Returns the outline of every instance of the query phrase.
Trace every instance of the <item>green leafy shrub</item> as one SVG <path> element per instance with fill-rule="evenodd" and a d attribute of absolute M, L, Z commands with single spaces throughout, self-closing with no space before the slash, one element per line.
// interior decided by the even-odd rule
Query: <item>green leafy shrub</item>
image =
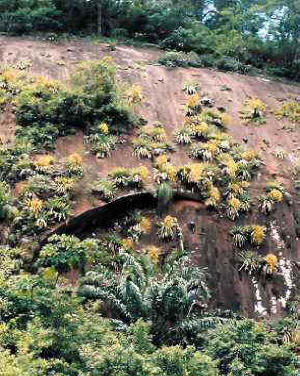
<path fill-rule="evenodd" d="M 38 265 L 44 267 L 53 267 L 57 272 L 61 273 L 65 273 L 71 270 L 71 268 L 77 268 L 84 269 L 85 264 L 87 260 L 86 250 L 82 242 L 77 238 L 73 236 L 61 235 L 53 235 L 49 240 L 48 244 L 43 247 L 40 253 Z"/>
<path fill-rule="evenodd" d="M 199 57 L 196 53 L 192 52 L 187 53 L 183 52 L 169 51 L 170 52 L 166 52 L 163 56 L 159 58 L 158 63 L 165 66 L 170 68 L 179 67 L 200 67 L 201 65 L 199 58 Z"/>
<path fill-rule="evenodd" d="M 207 353 L 214 359 L 219 359 L 219 369 L 222 374 L 234 375 L 245 374 L 278 376 L 293 375 L 296 364 L 295 356 L 287 346 L 280 346 L 275 342 L 273 333 L 268 332 L 264 324 L 245 319 L 246 320 L 236 321 L 221 326 L 216 330 L 211 332 L 208 337 L 207 346 Z"/>
<path fill-rule="evenodd" d="M 115 196 L 116 192 L 116 188 L 114 182 L 107 179 L 98 179 L 92 186 L 92 192 L 95 194 L 100 195 L 100 199 L 101 198 L 106 201 L 111 201 Z"/>
<path fill-rule="evenodd" d="M 10 202 L 11 201 L 10 190 L 9 186 L 5 182 L 1 182 L 0 180 L 0 220 L 4 220 L 8 213 L 8 205 Z"/>

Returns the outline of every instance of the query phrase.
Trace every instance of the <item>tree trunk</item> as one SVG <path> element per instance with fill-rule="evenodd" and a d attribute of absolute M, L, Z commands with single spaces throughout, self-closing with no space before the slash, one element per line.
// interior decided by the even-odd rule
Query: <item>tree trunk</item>
<path fill-rule="evenodd" d="M 97 5 L 97 31 L 98 35 L 102 35 L 102 1 L 100 0 L 98 0 Z"/>

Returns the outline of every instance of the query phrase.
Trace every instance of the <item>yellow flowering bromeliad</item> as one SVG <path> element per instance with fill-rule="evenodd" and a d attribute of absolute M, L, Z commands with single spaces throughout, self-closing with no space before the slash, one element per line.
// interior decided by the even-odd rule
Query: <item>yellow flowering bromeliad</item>
<path fill-rule="evenodd" d="M 195 163 L 188 166 L 190 171 L 189 170 L 188 181 L 194 183 L 195 183 L 199 182 L 203 175 L 204 167 L 204 165 L 200 163 Z"/>
<path fill-rule="evenodd" d="M 252 228 L 251 235 L 251 239 L 252 243 L 256 245 L 260 245 L 263 241 L 265 237 L 265 233 L 266 231 L 265 227 L 258 225 L 253 225 Z"/>
<path fill-rule="evenodd" d="M 134 244 L 134 243 L 133 239 L 129 238 L 123 238 L 121 242 L 123 247 L 125 250 L 129 250 L 133 248 Z"/>
<path fill-rule="evenodd" d="M 172 182 L 175 182 L 177 178 L 177 168 L 175 166 L 171 165 L 167 165 L 166 170 L 167 175 L 168 179 Z"/>
<path fill-rule="evenodd" d="M 267 264 L 267 269 L 270 274 L 271 274 L 276 270 L 278 262 L 278 260 L 277 256 L 271 253 L 270 253 L 266 255 L 265 260 Z"/>
<path fill-rule="evenodd" d="M 282 192 L 277 189 L 272 189 L 268 194 L 269 198 L 275 202 L 281 202 L 283 200 L 283 196 Z"/>
<path fill-rule="evenodd" d="M 187 105 L 188 108 L 193 109 L 197 108 L 198 107 L 200 102 L 200 98 L 198 94 L 196 94 L 198 93 L 194 94 L 190 96 L 189 97 L 186 105 Z"/>
<path fill-rule="evenodd" d="M 244 152 L 241 155 L 242 159 L 243 159 L 249 162 L 256 158 L 257 157 L 257 153 L 255 151 L 251 150 L 248 150 Z"/>
<path fill-rule="evenodd" d="M 109 133 L 109 128 L 107 124 L 107 123 L 104 122 L 99 125 L 99 130 L 101 134 L 106 135 Z"/>
<path fill-rule="evenodd" d="M 239 216 L 239 210 L 241 209 L 241 205 L 242 205 L 241 201 L 235 197 L 231 197 L 227 202 L 228 207 L 227 209 L 227 213 L 230 219 L 231 218 L 233 220 L 237 217 Z"/>
<path fill-rule="evenodd" d="M 159 259 L 161 252 L 160 248 L 157 247 L 153 245 L 151 245 L 147 247 L 146 250 L 147 253 L 151 259 L 153 263 L 153 264 L 157 265 L 159 261 Z"/>
<path fill-rule="evenodd" d="M 245 101 L 245 106 L 252 110 L 256 110 L 256 109 L 261 111 L 265 111 L 266 109 L 266 105 L 258 98 L 253 98 Z"/>
<path fill-rule="evenodd" d="M 209 192 L 208 191 L 209 196 L 207 200 L 205 201 L 205 205 L 207 206 L 216 207 L 219 203 L 221 199 L 221 195 L 219 189 L 216 187 L 212 187 L 214 186 L 210 187 Z"/>
<path fill-rule="evenodd" d="M 48 167 L 54 164 L 55 162 L 55 157 L 50 155 L 42 155 L 38 157 L 37 156 L 36 162 L 35 162 L 38 167 Z"/>
<path fill-rule="evenodd" d="M 149 173 L 147 167 L 143 166 L 141 166 L 135 169 L 133 169 L 133 174 L 135 174 L 135 173 L 140 176 L 140 178 L 144 181 L 146 181 L 148 177 Z"/>
<path fill-rule="evenodd" d="M 43 201 L 37 198 L 33 198 L 26 201 L 26 204 L 28 208 L 32 213 L 34 217 L 37 217 L 42 210 L 43 208 Z"/>
<path fill-rule="evenodd" d="M 128 103 L 132 105 L 135 104 L 140 103 L 142 100 L 141 87 L 138 85 L 132 85 L 132 87 L 128 90 L 127 95 L 128 99 Z"/>
<path fill-rule="evenodd" d="M 164 220 L 160 222 L 159 227 L 158 235 L 161 239 L 168 240 L 174 239 L 175 236 L 178 229 L 178 223 L 177 218 L 167 215 L 164 219 Z"/>
<path fill-rule="evenodd" d="M 77 166 L 81 166 L 83 161 L 82 162 L 82 157 L 78 153 L 74 153 L 68 156 L 70 157 L 67 158 L 67 162 L 72 165 Z"/>
<path fill-rule="evenodd" d="M 151 225 L 151 220 L 150 222 L 149 218 L 143 216 L 141 219 L 139 225 L 140 223 L 140 227 L 142 231 L 142 232 L 147 233 L 150 231 Z"/>
<path fill-rule="evenodd" d="M 225 167 L 226 172 L 230 177 L 234 178 L 236 175 L 237 169 L 238 171 L 238 166 L 236 162 L 232 159 L 231 159 L 226 162 L 225 163 L 226 169 Z"/>
<path fill-rule="evenodd" d="M 165 170 L 165 166 L 167 163 L 167 156 L 165 154 L 161 154 L 163 155 L 158 156 L 155 160 L 154 164 L 156 168 L 162 172 L 166 171 Z"/>

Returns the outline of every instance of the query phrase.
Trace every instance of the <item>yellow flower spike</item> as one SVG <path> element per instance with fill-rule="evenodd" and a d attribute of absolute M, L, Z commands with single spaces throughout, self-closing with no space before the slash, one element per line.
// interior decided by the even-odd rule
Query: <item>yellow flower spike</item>
<path fill-rule="evenodd" d="M 251 235 L 252 241 L 255 245 L 259 245 L 263 242 L 265 235 L 265 228 L 262 226 L 257 225 L 253 225 L 252 227 L 252 231 Z"/>
<path fill-rule="evenodd" d="M 82 158 L 78 153 L 74 153 L 70 155 L 69 156 L 67 159 L 68 163 L 72 164 L 73 165 L 81 165 L 82 163 Z"/>
<path fill-rule="evenodd" d="M 99 129 L 102 134 L 107 135 L 109 133 L 109 129 L 108 125 L 104 122 L 99 125 Z"/>
<path fill-rule="evenodd" d="M 232 159 L 228 161 L 227 160 L 226 165 L 228 173 L 229 176 L 231 177 L 235 177 L 238 167 L 236 162 Z"/>
<path fill-rule="evenodd" d="M 43 201 L 37 198 L 32 198 L 26 202 L 27 206 L 32 213 L 36 218 L 39 213 L 40 213 L 43 207 Z"/>
<path fill-rule="evenodd" d="M 158 264 L 159 260 L 159 255 L 160 257 L 161 252 L 160 248 L 157 247 L 153 245 L 152 245 L 148 247 L 147 247 L 146 251 L 149 256 L 154 264 Z"/>
<path fill-rule="evenodd" d="M 248 151 L 243 152 L 241 155 L 242 158 L 247 161 L 251 161 L 256 157 L 256 153 L 252 150 L 248 150 Z"/>
<path fill-rule="evenodd" d="M 195 163 L 188 166 L 190 170 L 189 177 L 189 181 L 192 182 L 198 182 L 201 178 L 203 174 L 204 167 L 203 164 L 199 163 Z"/>
<path fill-rule="evenodd" d="M 278 263 L 278 259 L 276 255 L 270 253 L 266 255 L 265 260 L 268 266 L 270 273 L 273 273 L 276 269 Z"/>
<path fill-rule="evenodd" d="M 132 87 L 128 90 L 127 94 L 128 98 L 128 102 L 131 104 L 136 104 L 142 101 L 141 87 L 138 85 L 132 85 Z"/>
<path fill-rule="evenodd" d="M 136 169 L 136 173 L 140 176 L 142 180 L 147 180 L 148 176 L 148 171 L 147 167 L 143 166 L 141 166 Z"/>
<path fill-rule="evenodd" d="M 277 202 L 281 202 L 283 200 L 283 196 L 282 192 L 276 189 L 272 189 L 269 193 L 268 195 L 273 201 Z"/>
<path fill-rule="evenodd" d="M 155 159 L 155 164 L 154 162 L 156 168 L 161 169 L 167 162 L 167 156 L 164 154 L 163 154 L 159 156 Z"/>
<path fill-rule="evenodd" d="M 198 94 L 194 94 L 190 96 L 189 97 L 187 103 L 187 107 L 192 109 L 198 106 L 200 101 L 200 98 Z"/>
<path fill-rule="evenodd" d="M 211 187 L 210 193 L 209 191 L 210 197 L 214 200 L 215 200 L 216 203 L 220 202 L 221 197 L 219 189 L 217 187 L 213 187 L 212 189 Z"/>
<path fill-rule="evenodd" d="M 228 205 L 236 211 L 238 211 L 240 209 L 241 205 L 241 204 L 240 200 L 234 197 L 229 200 L 228 201 Z"/>
<path fill-rule="evenodd" d="M 124 238 L 126 239 L 122 239 L 121 243 L 125 250 L 128 250 L 133 248 L 134 243 L 133 239 L 129 238 Z"/>
<path fill-rule="evenodd" d="M 145 233 L 148 233 L 150 231 L 151 225 L 151 221 L 146 217 L 142 217 L 141 221 L 140 222 L 140 226 L 141 230 Z"/>
<path fill-rule="evenodd" d="M 166 169 L 167 174 L 168 178 L 171 182 L 175 182 L 177 177 L 177 169 L 176 167 L 172 165 L 168 165 Z"/>
<path fill-rule="evenodd" d="M 39 167 L 49 167 L 49 166 L 54 164 L 55 162 L 55 158 L 53 156 L 49 155 L 41 155 L 43 156 L 39 156 L 36 160 L 36 165 Z"/>

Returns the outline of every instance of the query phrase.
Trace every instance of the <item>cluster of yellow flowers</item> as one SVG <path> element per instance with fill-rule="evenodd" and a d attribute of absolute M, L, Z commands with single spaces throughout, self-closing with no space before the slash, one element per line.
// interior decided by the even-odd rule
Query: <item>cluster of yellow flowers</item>
<path fill-rule="evenodd" d="M 38 156 L 35 162 L 38 167 L 49 167 L 49 166 L 54 164 L 55 162 L 55 157 L 50 155 L 40 155 L 42 156 Z"/>
<path fill-rule="evenodd" d="M 128 102 L 131 104 L 136 104 L 142 101 L 141 87 L 138 85 L 132 85 L 132 87 L 128 90 L 127 94 L 128 98 Z"/>
<path fill-rule="evenodd" d="M 143 166 L 139 166 L 139 167 L 132 169 L 132 175 L 139 175 L 140 177 L 143 181 L 147 180 L 149 173 L 147 167 Z"/>
<path fill-rule="evenodd" d="M 256 245 L 260 245 L 263 241 L 265 236 L 265 229 L 263 226 L 257 225 L 253 225 L 251 235 L 252 243 Z"/>
<path fill-rule="evenodd" d="M 275 113 L 276 116 L 280 118 L 285 117 L 287 117 L 290 121 L 298 123 L 300 122 L 300 103 L 295 101 L 293 102 L 287 102 L 283 104 L 281 108 L 278 109 Z"/>
<path fill-rule="evenodd" d="M 99 130 L 102 134 L 107 135 L 109 132 L 109 128 L 107 124 L 108 123 L 102 122 L 99 126 Z"/>
<path fill-rule="evenodd" d="M 245 101 L 245 106 L 252 110 L 256 110 L 265 111 L 266 109 L 266 105 L 258 98 L 253 98 Z"/>
<path fill-rule="evenodd" d="M 226 166 L 226 170 L 229 176 L 233 178 L 236 176 L 236 173 L 238 169 L 238 165 L 237 164 L 233 159 L 229 159 L 225 164 Z"/>
<path fill-rule="evenodd" d="M 35 216 L 33 217 L 37 217 L 40 212 L 42 211 L 43 205 L 43 201 L 37 198 L 31 198 L 33 199 L 28 199 L 26 202 L 26 204 L 28 208 L 32 213 Z"/>
<path fill-rule="evenodd" d="M 77 166 L 83 165 L 82 164 L 82 158 L 78 153 L 74 153 L 68 156 L 70 157 L 67 158 L 67 162 L 72 165 Z"/>
<path fill-rule="evenodd" d="M 277 189 L 272 189 L 269 193 L 268 195 L 270 199 L 271 198 L 274 202 L 281 202 L 283 200 L 283 196 L 282 192 Z"/>
<path fill-rule="evenodd" d="M 255 151 L 251 150 L 248 150 L 244 152 L 241 155 L 241 157 L 245 160 L 249 162 L 251 161 L 257 156 Z"/>
<path fill-rule="evenodd" d="M 209 132 L 209 126 L 204 122 L 199 122 L 201 123 L 191 124 L 190 126 L 191 134 L 197 137 L 204 136 L 208 134 Z"/>
<path fill-rule="evenodd" d="M 276 269 L 278 263 L 278 259 L 276 255 L 270 253 L 266 255 L 265 260 L 268 266 L 270 273 L 273 273 Z"/>
<path fill-rule="evenodd" d="M 200 98 L 198 94 L 196 93 L 197 94 L 190 95 L 186 104 L 187 107 L 191 109 L 193 109 L 197 107 L 198 105 L 199 107 L 200 99 Z"/>
<path fill-rule="evenodd" d="M 140 225 L 141 230 L 145 233 L 148 233 L 150 230 L 151 226 L 151 222 L 148 218 L 143 216 L 140 221 L 139 223 Z"/>
<path fill-rule="evenodd" d="M 154 264 L 158 264 L 159 260 L 159 259 L 161 252 L 160 248 L 157 247 L 153 245 L 151 245 L 146 248 L 146 251 L 149 256 Z"/>
<path fill-rule="evenodd" d="M 208 189 L 208 193 L 209 197 L 205 202 L 206 206 L 210 206 L 215 207 L 217 206 L 221 199 L 221 195 L 219 190 L 218 188 L 211 185 Z"/>
<path fill-rule="evenodd" d="M 168 162 L 167 156 L 164 154 L 159 156 L 155 159 L 154 166 L 162 173 L 166 173 L 168 178 L 171 182 L 175 182 L 177 177 L 177 168 L 173 165 L 169 163 Z"/>
<path fill-rule="evenodd" d="M 234 210 L 236 212 L 238 212 L 241 206 L 241 204 L 240 200 L 234 197 L 232 197 L 232 198 L 228 200 L 228 206 Z"/>
<path fill-rule="evenodd" d="M 177 220 L 176 218 L 169 215 L 168 215 L 164 218 L 163 222 L 165 227 L 169 229 L 173 227 L 177 224 Z"/>
<path fill-rule="evenodd" d="M 203 164 L 199 163 L 193 163 L 195 164 L 190 164 L 188 167 L 190 171 L 189 170 L 188 180 L 191 182 L 199 182 L 202 176 L 203 176 L 204 166 Z"/>
<path fill-rule="evenodd" d="M 125 250 L 128 250 L 133 248 L 134 243 L 133 239 L 129 238 L 123 238 L 121 242 L 123 247 L 124 247 Z"/>

